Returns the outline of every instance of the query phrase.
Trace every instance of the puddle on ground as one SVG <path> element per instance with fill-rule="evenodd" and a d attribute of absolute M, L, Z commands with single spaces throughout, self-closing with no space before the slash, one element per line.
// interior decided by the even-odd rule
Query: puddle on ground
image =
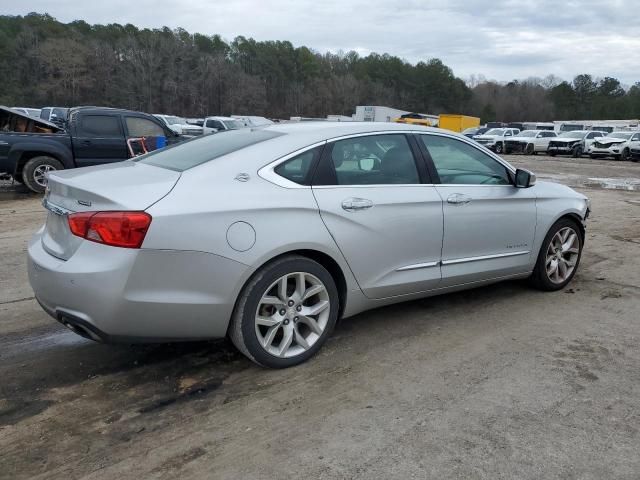
<path fill-rule="evenodd" d="M 588 178 L 584 183 L 585 186 L 598 187 L 609 189 L 632 191 L 640 191 L 640 179 L 636 178 Z"/>

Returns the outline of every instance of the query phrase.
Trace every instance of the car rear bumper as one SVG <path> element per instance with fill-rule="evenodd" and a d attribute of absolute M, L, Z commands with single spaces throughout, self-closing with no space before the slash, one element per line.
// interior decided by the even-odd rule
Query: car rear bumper
<path fill-rule="evenodd" d="M 204 339 L 224 337 L 237 295 L 247 269 L 245 265 L 219 256 L 201 252 L 163 250 L 127 249 L 107 246 L 85 241 L 70 259 L 64 262 L 43 250 L 40 231 L 31 240 L 28 247 L 28 269 L 29 279 L 37 300 L 46 312 L 79 334 L 94 340 L 109 342 L 139 342 Z"/>

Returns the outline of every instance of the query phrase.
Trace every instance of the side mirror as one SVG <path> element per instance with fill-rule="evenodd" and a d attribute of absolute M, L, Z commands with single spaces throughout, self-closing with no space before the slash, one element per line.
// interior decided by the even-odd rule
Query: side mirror
<path fill-rule="evenodd" d="M 517 169 L 515 175 L 515 188 L 528 188 L 536 184 L 536 176 L 531 172 L 527 170 L 523 169 Z"/>

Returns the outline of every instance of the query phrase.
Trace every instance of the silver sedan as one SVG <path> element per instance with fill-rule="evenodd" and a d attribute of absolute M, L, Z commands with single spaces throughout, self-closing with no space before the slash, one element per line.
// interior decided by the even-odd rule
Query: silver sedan
<path fill-rule="evenodd" d="M 320 349 L 338 320 L 378 306 L 469 288 L 508 279 L 528 278 L 535 287 L 545 290 L 562 289 L 575 275 L 583 247 L 585 222 L 589 213 L 589 199 L 563 185 L 536 181 L 534 174 L 511 166 L 501 158 L 466 137 L 440 130 L 401 124 L 320 122 L 303 124 L 284 124 L 202 137 L 125 162 L 51 173 L 43 203 L 49 211 L 45 225 L 33 236 L 28 248 L 29 279 L 39 302 L 49 314 L 82 336 L 104 342 L 166 341 L 229 337 L 244 354 L 260 365 L 285 368 L 308 359 Z"/>

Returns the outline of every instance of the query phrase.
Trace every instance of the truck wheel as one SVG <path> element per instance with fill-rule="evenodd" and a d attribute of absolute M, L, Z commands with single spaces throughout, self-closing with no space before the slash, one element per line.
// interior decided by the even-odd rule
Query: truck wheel
<path fill-rule="evenodd" d="M 24 184 L 32 191 L 36 193 L 43 193 L 46 188 L 46 173 L 53 170 L 60 170 L 65 168 L 59 160 L 49 156 L 37 156 L 27 161 L 19 175 L 21 175 Z"/>
<path fill-rule="evenodd" d="M 497 143 L 495 146 L 495 153 L 500 154 L 503 152 L 503 147 L 502 143 Z"/>

